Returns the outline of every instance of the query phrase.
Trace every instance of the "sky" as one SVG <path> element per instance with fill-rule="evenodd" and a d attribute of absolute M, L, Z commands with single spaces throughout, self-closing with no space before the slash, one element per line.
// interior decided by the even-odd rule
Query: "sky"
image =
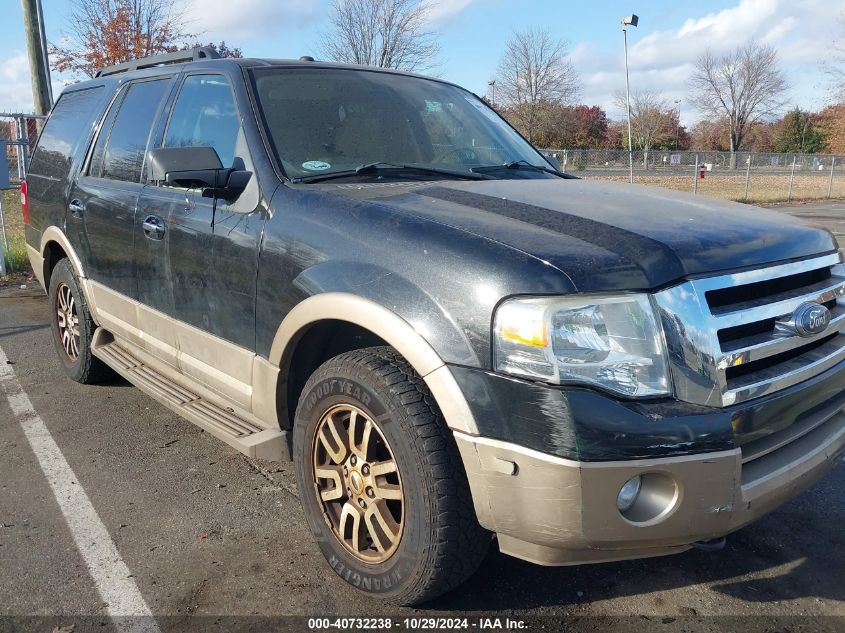
<path fill-rule="evenodd" d="M 688 2 L 648 0 L 575 3 L 565 0 L 431 0 L 430 29 L 438 35 L 442 49 L 436 74 L 480 94 L 488 93 L 488 81 L 494 77 L 507 40 L 515 28 L 547 27 L 555 37 L 568 41 L 571 59 L 580 76 L 580 102 L 604 107 L 613 119 L 623 115 L 614 104 L 614 93 L 624 90 L 624 62 L 620 18 L 633 12 L 640 16 L 639 27 L 629 29 L 630 88 L 661 91 L 669 105 L 680 109 L 682 123 L 690 125 L 702 117 L 687 94 L 686 83 L 698 55 L 708 47 L 719 54 L 753 38 L 777 48 L 789 86 L 789 104 L 816 111 L 826 104 L 829 91 L 821 63 L 830 56 L 831 43 L 845 34 L 845 0 L 712 0 Z M 201 33 L 204 41 L 226 40 L 228 44 L 240 47 L 246 57 L 297 58 L 303 54 L 321 58 L 321 35 L 327 31 L 330 0 L 186 0 L 185 30 Z M 0 111 L 30 111 L 32 101 L 20 3 L 15 0 L 7 0 L 0 27 Z M 68 0 L 42 0 L 48 41 L 57 42 L 67 33 Z M 58 94 L 68 79 L 53 75 L 54 93 Z"/>

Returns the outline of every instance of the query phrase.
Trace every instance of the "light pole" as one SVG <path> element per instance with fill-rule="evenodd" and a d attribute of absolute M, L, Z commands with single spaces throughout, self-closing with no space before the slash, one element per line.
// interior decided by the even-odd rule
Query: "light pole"
<path fill-rule="evenodd" d="M 676 130 L 676 151 L 678 150 L 679 144 L 679 138 L 680 116 L 680 105 L 682 101 L 680 99 L 674 101 L 676 108 L 677 113 Z"/>
<path fill-rule="evenodd" d="M 638 23 L 638 16 L 634 14 L 622 19 L 621 23 L 623 36 L 625 59 L 626 87 L 626 96 L 627 116 L 628 130 L 629 152 L 629 179 L 630 183 L 634 183 L 633 176 L 633 151 L 632 142 L 631 119 L 630 93 L 628 63 L 627 40 L 627 26 L 637 27 Z"/>
<path fill-rule="evenodd" d="M 491 91 L 491 104 L 494 108 L 495 106 L 496 101 L 495 100 L 495 96 L 496 80 L 494 79 L 489 81 L 488 82 L 488 86 L 490 87 Z"/>

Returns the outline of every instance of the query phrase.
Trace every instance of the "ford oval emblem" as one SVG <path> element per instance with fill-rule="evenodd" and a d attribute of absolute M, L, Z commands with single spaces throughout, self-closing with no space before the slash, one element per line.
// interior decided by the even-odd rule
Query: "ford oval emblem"
<path fill-rule="evenodd" d="M 826 330 L 831 320 L 831 314 L 826 306 L 814 302 L 810 302 L 799 305 L 793 314 L 792 320 L 797 334 L 802 337 L 808 337 L 816 335 Z"/>

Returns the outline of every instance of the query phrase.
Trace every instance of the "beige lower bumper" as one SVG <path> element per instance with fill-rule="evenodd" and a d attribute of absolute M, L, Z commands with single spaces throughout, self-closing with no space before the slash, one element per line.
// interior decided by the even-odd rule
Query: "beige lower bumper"
<path fill-rule="evenodd" d="M 579 462 L 559 458 L 506 442 L 454 433 L 467 473 L 478 518 L 483 526 L 497 534 L 501 551 L 529 561 L 547 565 L 566 565 L 664 555 L 684 551 L 694 542 L 720 537 L 751 522 L 803 491 L 827 472 L 845 451 L 845 413 L 839 413 L 815 436 L 771 456 L 767 463 L 757 463 L 753 469 L 743 464 L 740 450 L 658 459 L 611 462 Z M 617 494 L 624 483 L 634 476 L 649 473 L 658 481 L 674 483 L 673 493 L 662 497 L 668 508 L 653 519 L 636 522 L 624 518 L 617 508 Z"/>

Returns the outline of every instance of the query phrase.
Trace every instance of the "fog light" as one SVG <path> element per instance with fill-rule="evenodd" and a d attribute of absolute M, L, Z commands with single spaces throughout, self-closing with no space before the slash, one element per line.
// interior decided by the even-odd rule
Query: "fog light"
<path fill-rule="evenodd" d="M 617 506 L 619 510 L 623 514 L 629 510 L 636 501 L 640 493 L 642 484 L 642 480 L 641 476 L 637 475 L 626 482 L 621 488 L 618 494 L 617 501 Z"/>

